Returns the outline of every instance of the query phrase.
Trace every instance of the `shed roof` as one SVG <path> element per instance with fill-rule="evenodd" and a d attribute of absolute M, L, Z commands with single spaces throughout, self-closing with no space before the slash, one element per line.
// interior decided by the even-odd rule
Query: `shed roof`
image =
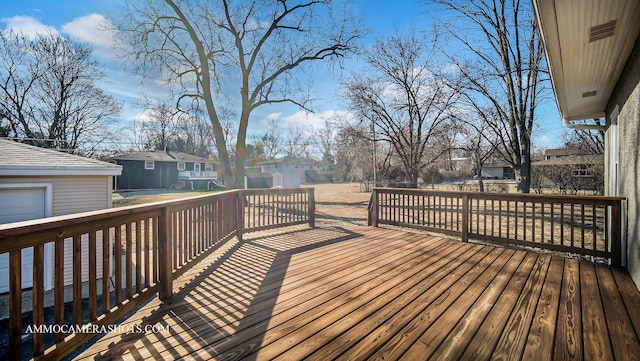
<path fill-rule="evenodd" d="M 0 176 L 54 175 L 120 175 L 122 170 L 120 166 L 113 164 L 80 156 L 65 153 L 51 149 L 47 149 L 2 139 L 0 139 Z"/>

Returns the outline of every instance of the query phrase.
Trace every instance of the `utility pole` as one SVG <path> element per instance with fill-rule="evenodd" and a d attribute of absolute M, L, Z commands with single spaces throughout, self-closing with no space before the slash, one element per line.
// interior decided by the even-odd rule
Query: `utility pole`
<path fill-rule="evenodd" d="M 372 156 L 373 162 L 373 186 L 376 187 L 377 183 L 377 172 L 376 167 L 377 169 L 376 144 L 376 143 L 375 122 L 372 121 L 371 124 L 372 136 L 373 144 L 372 148 L 373 152 Z"/>

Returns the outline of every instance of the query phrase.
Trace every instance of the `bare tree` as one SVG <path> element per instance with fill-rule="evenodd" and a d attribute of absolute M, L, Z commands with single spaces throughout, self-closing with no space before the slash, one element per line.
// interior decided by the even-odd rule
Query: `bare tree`
<path fill-rule="evenodd" d="M 315 129 L 312 132 L 315 143 L 314 145 L 317 147 L 322 160 L 328 164 L 332 170 L 335 163 L 335 152 L 336 146 L 335 146 L 337 134 L 334 122 L 333 122 L 325 118 L 323 127 Z"/>
<path fill-rule="evenodd" d="M 468 154 L 473 163 L 473 170 L 478 180 L 479 192 L 485 192 L 482 174 L 482 169 L 487 161 L 495 155 L 497 140 L 494 133 L 488 131 L 488 123 L 476 118 L 467 120 L 463 122 L 464 126 L 461 133 L 462 137 L 460 148 Z"/>
<path fill-rule="evenodd" d="M 211 157 L 214 146 L 214 141 L 209 122 L 202 118 L 202 115 L 198 113 L 191 113 L 189 114 L 183 114 L 178 120 L 176 131 L 176 136 L 172 143 L 172 149 L 204 157 Z"/>
<path fill-rule="evenodd" d="M 309 157 L 310 153 L 311 145 L 311 136 L 298 126 L 290 125 L 287 128 L 287 138 L 285 141 L 284 152 L 287 157 L 301 158 L 305 157 Z"/>
<path fill-rule="evenodd" d="M 355 42 L 361 35 L 357 29 L 358 21 L 348 9 L 339 7 L 338 3 L 321 0 L 293 1 L 283 0 L 268 2 L 257 0 L 232 3 L 227 0 L 192 2 L 180 0 L 166 0 L 162 3 L 148 0 L 144 6 L 138 6 L 139 1 L 130 1 L 129 16 L 119 26 L 122 34 L 129 36 L 133 55 L 138 65 L 159 65 L 166 74 L 169 82 L 180 86 L 178 109 L 187 100 L 203 102 L 210 120 L 221 164 L 222 174 L 228 185 L 243 187 L 247 127 L 252 111 L 263 105 L 287 102 L 306 107 L 307 100 L 298 81 L 312 63 L 340 58 L 352 52 Z M 232 182 L 231 161 L 225 140 L 223 127 L 219 114 L 219 100 L 215 93 L 223 88 L 236 90 L 240 94 L 235 154 L 235 176 Z"/>
<path fill-rule="evenodd" d="M 365 124 L 358 124 L 354 125 L 342 124 L 337 128 L 336 141 L 334 144 L 335 150 L 335 162 L 334 175 L 341 180 L 356 180 L 362 183 L 367 187 L 371 184 L 374 179 L 374 173 L 376 173 L 377 182 L 388 179 L 391 166 L 392 153 L 391 148 L 386 144 L 376 144 L 368 138 L 371 136 L 365 134 L 371 131 Z"/>
<path fill-rule="evenodd" d="M 539 162 L 534 166 L 534 171 L 550 181 L 551 185 L 555 187 L 558 193 L 565 194 L 576 194 L 581 190 L 594 192 L 592 194 L 603 194 L 604 190 L 604 159 L 602 155 L 580 155 L 576 156 L 568 156 Z"/>
<path fill-rule="evenodd" d="M 564 146 L 568 148 L 578 148 L 583 150 L 587 154 L 605 154 L 604 137 L 604 130 L 571 129 L 567 129 L 564 135 Z M 588 121 L 584 124 L 603 126 L 604 124 L 604 119 L 593 119 L 593 121 Z"/>
<path fill-rule="evenodd" d="M 161 150 L 165 150 L 171 147 L 177 136 L 178 128 L 178 120 L 181 115 L 177 110 L 173 109 L 165 103 L 162 103 L 153 108 L 149 113 L 151 119 L 145 123 L 145 129 L 149 136 L 151 145 L 156 149 Z"/>
<path fill-rule="evenodd" d="M 442 155 L 446 147 L 435 147 L 443 137 L 450 118 L 449 109 L 459 94 L 431 70 L 436 66 L 434 56 L 437 42 L 428 43 L 412 31 L 409 35 L 395 35 L 389 38 L 377 41 L 373 47 L 364 54 L 369 67 L 362 75 L 357 75 L 345 84 L 345 91 L 352 109 L 364 125 L 374 125 L 376 139 L 390 144 L 394 153 L 400 160 L 408 181 L 415 185 L 425 166 Z M 430 152 L 437 148 L 442 150 Z"/>
<path fill-rule="evenodd" d="M 96 86 L 96 82 L 103 78 L 104 74 L 97 63 L 90 59 L 92 49 L 85 45 L 77 43 L 68 38 L 53 34 L 39 34 L 33 37 L 28 37 L 12 31 L 1 31 L 0 36 L 0 81 L 0 118 L 4 135 L 42 147 L 59 149 L 89 155 L 95 152 L 100 143 L 109 137 L 108 121 L 120 112 L 121 106 L 115 99 Z"/>
<path fill-rule="evenodd" d="M 488 130 L 494 133 L 498 142 L 496 149 L 497 154 L 512 166 L 518 181 L 517 190 L 528 194 L 530 186 L 531 156 L 531 134 L 534 128 L 535 110 L 541 98 L 541 93 L 548 89 L 543 82 L 546 72 L 544 64 L 543 48 L 530 2 L 517 0 L 425 0 L 425 2 L 436 4 L 455 17 L 455 22 L 443 24 L 442 29 L 460 44 L 465 54 L 459 54 L 449 51 L 449 56 L 464 80 L 465 95 L 469 103 L 476 109 L 491 107 L 495 109 L 496 117 L 487 118 Z"/>
<path fill-rule="evenodd" d="M 252 139 L 253 144 L 259 152 L 258 157 L 264 160 L 271 160 L 276 158 L 280 154 L 284 153 L 284 140 L 282 136 L 282 129 L 280 129 L 278 122 L 274 119 L 270 119 L 267 130 L 262 134 L 253 136 Z"/>

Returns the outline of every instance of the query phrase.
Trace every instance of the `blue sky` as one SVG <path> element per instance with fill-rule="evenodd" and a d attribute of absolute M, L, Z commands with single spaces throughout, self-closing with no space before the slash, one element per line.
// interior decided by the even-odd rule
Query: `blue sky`
<path fill-rule="evenodd" d="M 124 68 L 111 45 L 112 34 L 106 34 L 100 24 L 122 11 L 123 0 L 67 0 L 61 1 L 43 0 L 21 1 L 0 1 L 0 27 L 20 29 L 25 32 L 52 30 L 91 44 L 95 48 L 94 56 L 104 66 L 107 76 L 102 85 L 105 90 L 125 104 L 121 119 L 121 126 L 125 126 L 132 120 L 143 116 L 144 109 L 135 104 L 142 91 L 152 98 L 161 99 L 167 94 L 160 89 L 151 87 L 142 87 L 140 79 Z M 306 128 L 322 126 L 321 115 L 344 110 L 344 104 L 340 99 L 338 79 L 340 75 L 338 71 L 317 77 L 314 88 L 317 99 L 314 108 L 318 114 L 310 114 L 290 105 L 283 104 L 260 108 L 253 112 L 250 125 L 250 133 L 256 133 L 261 131 L 269 118 L 275 118 L 284 123 Z M 390 35 L 396 30 L 406 30 L 414 26 L 418 28 L 427 28 L 429 19 L 425 14 L 425 7 L 414 0 L 391 1 L 387 0 L 355 0 L 356 11 L 363 13 L 366 24 L 371 32 L 367 39 L 369 43 L 382 36 Z M 534 136 L 534 146 L 543 148 L 560 146 L 560 135 L 564 130 L 554 103 L 551 100 L 538 111 L 540 128 Z M 358 67 L 357 58 L 346 62 L 349 68 Z"/>

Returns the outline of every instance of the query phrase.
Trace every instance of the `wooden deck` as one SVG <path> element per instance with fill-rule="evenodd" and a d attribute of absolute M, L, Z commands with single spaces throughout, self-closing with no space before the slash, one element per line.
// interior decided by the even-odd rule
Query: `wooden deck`
<path fill-rule="evenodd" d="M 505 248 L 481 245 L 381 228 L 350 226 L 349 229 L 291 228 L 245 235 L 243 243 L 232 240 L 176 281 L 177 291 L 170 306 L 153 299 L 122 325 L 169 325 L 169 332 L 152 333 L 106 334 L 74 358 L 123 359 L 283 359 L 347 360 L 386 359 L 480 360 L 489 359 L 540 360 L 550 359 L 623 360 L 637 359 L 640 354 L 640 295 L 625 271 L 570 259 Z"/>

